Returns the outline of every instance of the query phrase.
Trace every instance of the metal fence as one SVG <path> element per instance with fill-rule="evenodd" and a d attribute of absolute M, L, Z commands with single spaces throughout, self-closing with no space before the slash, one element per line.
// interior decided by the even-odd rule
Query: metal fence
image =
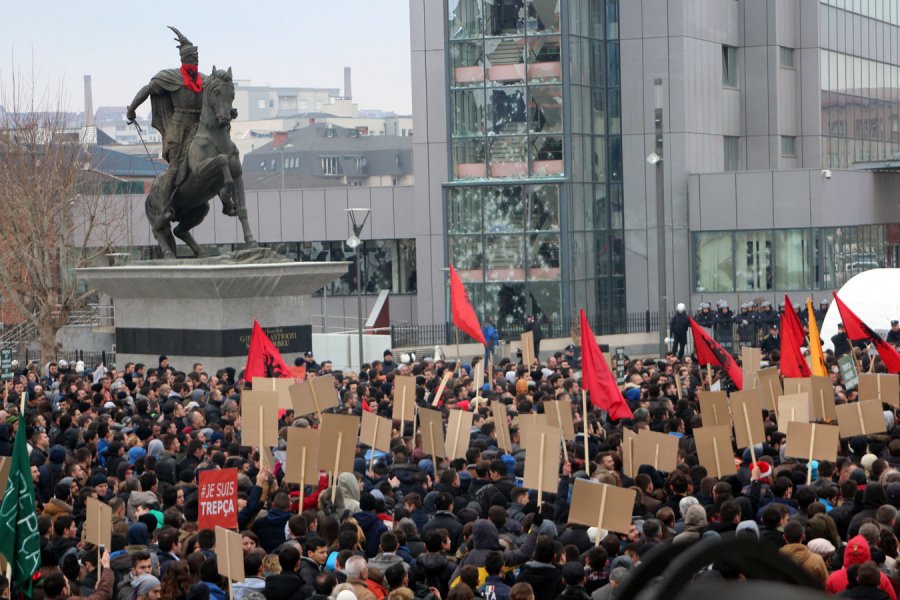
<path fill-rule="evenodd" d="M 85 364 L 85 370 L 91 371 L 102 364 L 107 368 L 115 365 L 116 361 L 116 353 L 111 351 L 94 351 L 72 350 L 70 351 L 57 351 L 55 355 L 55 360 L 58 364 L 62 359 L 73 366 L 76 362 L 81 361 Z M 18 361 L 22 368 L 31 361 L 41 361 L 40 351 L 30 349 L 26 349 L 23 353 L 16 350 L 12 350 L 12 359 Z"/>
<path fill-rule="evenodd" d="M 457 328 L 451 323 L 430 325 L 391 325 L 392 346 L 396 348 L 423 347 L 456 343 Z M 595 335 L 605 335 L 635 333 L 648 333 L 658 331 L 659 321 L 658 312 L 645 311 L 618 315 L 593 315 L 588 318 Z M 579 316 L 563 318 L 544 319 L 540 323 L 544 338 L 571 337 L 573 326 L 578 327 Z M 524 323 L 517 323 L 497 327 L 500 338 L 505 340 L 518 339 L 524 331 Z M 475 343 L 473 339 L 459 330 L 459 343 Z"/>

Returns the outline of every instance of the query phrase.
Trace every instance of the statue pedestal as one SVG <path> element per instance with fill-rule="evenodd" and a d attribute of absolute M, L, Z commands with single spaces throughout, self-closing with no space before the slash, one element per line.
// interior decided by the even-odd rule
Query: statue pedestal
<path fill-rule="evenodd" d="M 179 370 L 188 371 L 196 361 L 203 363 L 209 373 L 229 365 L 240 371 L 245 366 L 253 320 L 258 320 L 289 365 L 312 346 L 311 294 L 346 273 L 349 262 L 310 263 L 285 262 L 230 262 L 230 258 L 242 259 L 238 256 L 196 260 L 164 260 L 109 267 L 77 269 L 77 276 L 90 287 L 108 295 L 114 300 L 115 314 L 116 363 L 121 367 L 127 362 L 139 362 L 155 368 L 160 355 L 166 355 Z"/>

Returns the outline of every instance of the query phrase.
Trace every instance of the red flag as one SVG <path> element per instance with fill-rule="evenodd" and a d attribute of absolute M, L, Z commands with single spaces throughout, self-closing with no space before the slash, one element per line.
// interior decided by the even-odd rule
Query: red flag
<path fill-rule="evenodd" d="M 893 373 L 900 373 L 900 354 L 865 323 L 848 307 L 842 301 L 835 291 L 834 296 L 846 333 L 851 340 L 868 339 L 873 342 L 888 372 Z"/>
<path fill-rule="evenodd" d="M 788 296 L 785 294 L 785 308 L 781 317 L 780 360 L 780 372 L 782 376 L 796 378 L 806 378 L 812 375 L 810 367 L 800 351 L 805 336 L 801 324 Z"/>
<path fill-rule="evenodd" d="M 249 349 L 247 363 L 244 374 L 244 379 L 248 382 L 252 382 L 252 377 L 267 377 L 271 378 L 292 377 L 291 370 L 282 358 L 277 349 L 259 325 L 258 321 L 254 320 Z"/>
<path fill-rule="evenodd" d="M 451 304 L 453 321 L 454 325 L 475 340 L 487 347 L 487 342 L 485 338 L 474 309 L 470 301 L 467 293 L 457 273 L 451 263 L 450 270 Z"/>
<path fill-rule="evenodd" d="M 611 419 L 616 420 L 633 417 L 633 413 L 629 408 L 604 358 L 591 329 L 583 308 L 580 312 L 581 327 L 582 369 L 583 387 L 589 392 L 591 402 L 594 406 L 607 410 Z"/>
<path fill-rule="evenodd" d="M 731 355 L 707 334 L 705 330 L 690 317 L 690 322 L 695 348 L 699 364 L 704 365 L 708 364 L 723 368 L 739 390 L 743 390 L 743 374 L 741 369 L 736 363 Z"/>

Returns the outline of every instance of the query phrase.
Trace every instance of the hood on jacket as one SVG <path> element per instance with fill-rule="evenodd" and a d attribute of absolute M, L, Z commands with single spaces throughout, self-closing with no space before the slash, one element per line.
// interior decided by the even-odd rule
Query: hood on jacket
<path fill-rule="evenodd" d="M 345 499 L 349 498 L 359 502 L 360 498 L 360 493 L 358 481 L 354 473 L 347 472 L 339 474 L 337 486 Z"/>
<path fill-rule="evenodd" d="M 141 522 L 137 522 L 129 526 L 127 534 L 127 541 L 128 545 L 134 545 L 147 546 L 150 542 L 150 534 L 147 525 Z"/>
<path fill-rule="evenodd" d="M 379 520 L 378 516 L 373 512 L 364 511 L 353 514 L 353 516 L 361 528 L 365 531 L 378 522 Z"/>
<path fill-rule="evenodd" d="M 59 445 L 55 445 L 49 449 L 49 458 L 50 462 L 57 464 L 61 464 L 65 462 L 66 454 L 66 450 L 64 446 Z"/>
<path fill-rule="evenodd" d="M 420 567 L 428 574 L 440 573 L 447 568 L 450 562 L 448 558 L 444 555 L 439 553 L 423 553 L 416 558 L 416 565 Z"/>
<path fill-rule="evenodd" d="M 472 532 L 473 548 L 477 550 L 504 550 L 498 541 L 499 535 L 497 528 L 490 520 L 479 519 L 474 522 Z"/>
<path fill-rule="evenodd" d="M 862 502 L 864 507 L 874 509 L 880 508 L 883 504 L 888 504 L 886 493 L 882 485 L 878 483 L 869 482 L 864 489 Z"/>
<path fill-rule="evenodd" d="M 854 565 L 858 565 L 871 560 L 871 552 L 869 546 L 864 537 L 858 535 L 849 541 L 845 547 L 844 554 L 844 567 L 847 568 Z"/>

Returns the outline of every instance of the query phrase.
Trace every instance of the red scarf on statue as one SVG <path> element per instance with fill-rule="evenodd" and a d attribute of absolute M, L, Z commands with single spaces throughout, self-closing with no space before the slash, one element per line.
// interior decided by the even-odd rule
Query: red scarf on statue
<path fill-rule="evenodd" d="M 182 64 L 180 70 L 182 74 L 184 86 L 188 89 L 196 93 L 202 93 L 202 79 L 198 73 L 198 65 L 192 64 Z"/>

